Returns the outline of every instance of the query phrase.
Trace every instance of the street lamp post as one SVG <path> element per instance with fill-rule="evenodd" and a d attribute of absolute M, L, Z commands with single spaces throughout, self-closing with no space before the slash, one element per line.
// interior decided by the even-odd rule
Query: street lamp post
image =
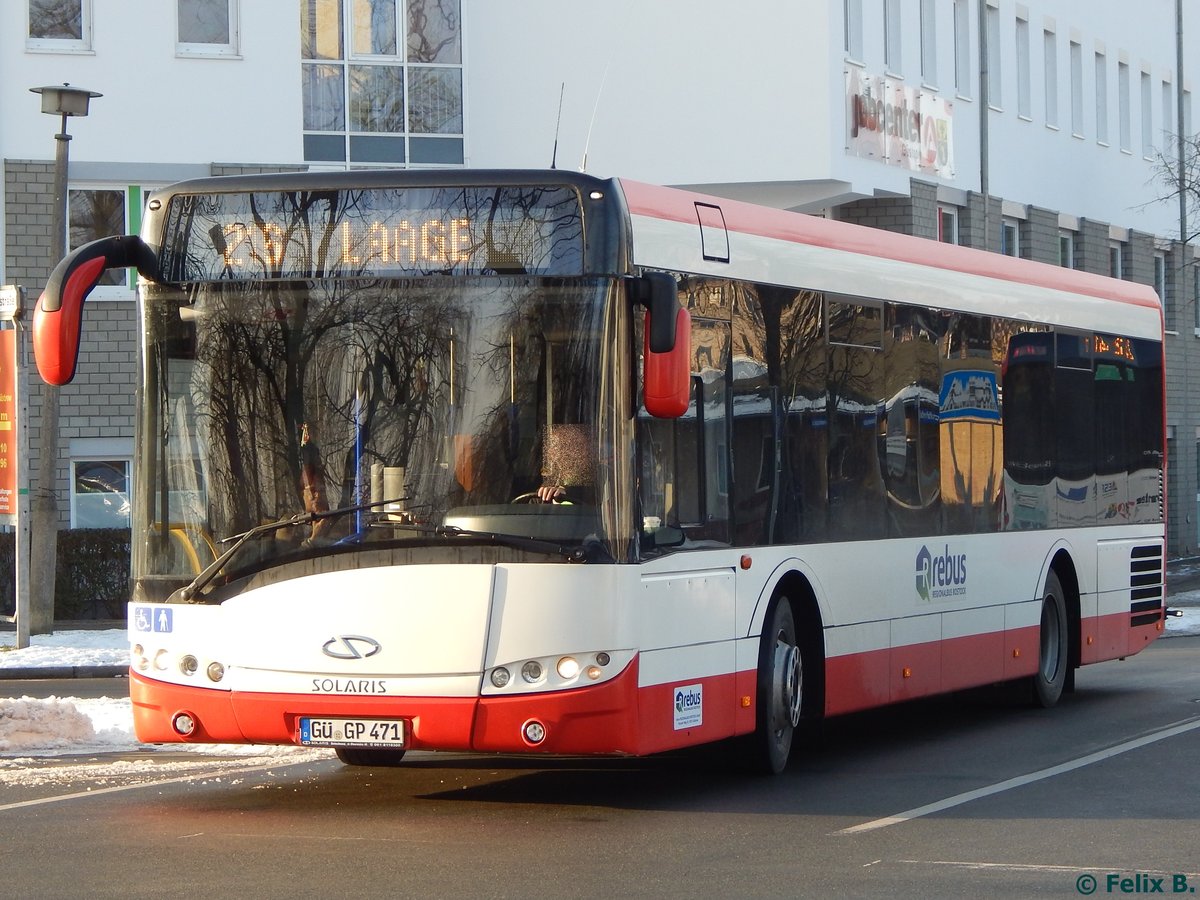
<path fill-rule="evenodd" d="M 40 444 L 37 461 L 37 489 L 31 496 L 30 599 L 30 634 L 43 634 L 53 631 L 58 521 L 57 498 L 57 451 L 59 428 L 59 387 L 43 383 L 41 390 L 40 419 Z M 88 113 L 90 100 L 102 94 L 64 84 L 60 86 L 44 86 L 29 89 L 41 97 L 41 112 L 62 117 L 60 133 L 56 134 L 54 197 L 52 215 L 51 259 L 54 266 L 65 256 L 67 235 L 68 175 L 68 146 L 72 136 L 67 133 L 67 119 L 72 116 L 85 117 Z"/>

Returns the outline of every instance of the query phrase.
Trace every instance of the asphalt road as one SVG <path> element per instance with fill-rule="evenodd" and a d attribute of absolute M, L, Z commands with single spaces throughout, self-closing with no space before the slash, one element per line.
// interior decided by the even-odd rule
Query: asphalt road
<path fill-rule="evenodd" d="M 1200 887 L 1200 637 L 1162 639 L 1137 657 L 1080 669 L 1077 690 L 1052 711 L 1032 709 L 1011 689 L 978 691 L 832 720 L 820 745 L 798 757 L 780 778 L 753 778 L 731 771 L 721 749 L 642 760 L 558 760 L 414 754 L 398 769 L 352 769 L 325 757 L 293 766 L 262 758 L 229 760 L 184 753 L 110 754 L 82 759 L 31 760 L 20 782 L 5 784 L 0 799 L 4 851 L 0 895 L 52 897 L 244 896 L 249 897 L 637 897 L 800 896 L 975 897 L 1082 896 L 1093 882 L 1097 896 L 1171 889 Z"/>

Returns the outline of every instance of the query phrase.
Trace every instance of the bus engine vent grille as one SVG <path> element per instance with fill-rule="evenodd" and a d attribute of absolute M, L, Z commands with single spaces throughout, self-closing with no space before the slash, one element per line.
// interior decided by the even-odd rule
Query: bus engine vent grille
<path fill-rule="evenodd" d="M 1131 627 L 1155 623 L 1161 621 L 1163 614 L 1164 577 L 1164 560 L 1163 545 L 1135 546 L 1131 551 L 1130 568 Z"/>

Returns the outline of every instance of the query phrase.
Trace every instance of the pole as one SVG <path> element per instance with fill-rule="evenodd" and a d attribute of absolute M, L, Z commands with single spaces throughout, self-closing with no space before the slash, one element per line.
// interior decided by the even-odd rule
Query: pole
<path fill-rule="evenodd" d="M 987 19 L 987 0 L 978 0 L 979 55 L 980 107 L 979 137 L 980 141 L 980 191 L 982 195 L 983 209 L 982 221 L 983 231 L 983 250 L 990 250 L 989 220 L 990 216 L 989 179 L 989 113 L 990 95 L 988 81 L 989 77 Z"/>
<path fill-rule="evenodd" d="M 59 387 L 43 383 L 41 390 L 40 421 L 40 443 L 37 461 L 37 488 L 32 497 L 32 530 L 30 552 L 30 628 L 32 634 L 45 634 L 53 631 L 58 528 L 57 469 L 60 400 Z M 51 245 L 52 266 L 65 257 L 67 220 L 67 179 L 70 136 L 67 132 L 67 115 L 63 113 L 61 133 L 55 135 L 56 145 Z"/>
<path fill-rule="evenodd" d="M 1176 44 L 1177 58 L 1176 89 L 1177 151 L 1181 255 L 1181 264 L 1186 264 L 1185 253 L 1188 241 L 1187 220 L 1187 202 L 1188 198 L 1186 173 L 1185 166 L 1186 162 L 1184 124 L 1184 65 L 1182 0 L 1176 0 Z"/>

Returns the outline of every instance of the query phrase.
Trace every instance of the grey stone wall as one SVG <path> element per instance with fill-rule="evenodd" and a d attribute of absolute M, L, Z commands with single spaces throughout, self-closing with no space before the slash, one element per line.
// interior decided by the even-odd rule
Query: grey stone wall
<path fill-rule="evenodd" d="M 1022 257 L 1053 265 L 1060 265 L 1058 213 L 1035 207 L 1029 207 L 1027 220 L 1024 224 L 1020 248 Z"/>

